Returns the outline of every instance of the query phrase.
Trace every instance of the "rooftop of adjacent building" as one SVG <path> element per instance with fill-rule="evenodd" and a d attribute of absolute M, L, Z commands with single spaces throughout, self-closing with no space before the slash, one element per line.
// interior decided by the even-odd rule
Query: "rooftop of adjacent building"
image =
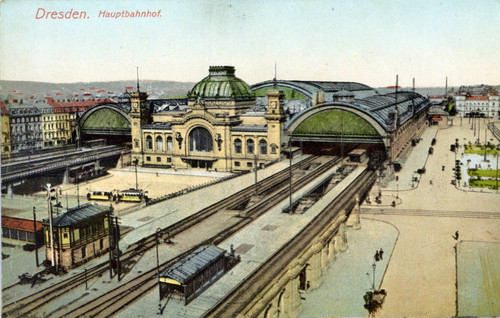
<path fill-rule="evenodd" d="M 2 227 L 20 230 L 32 232 L 34 231 L 34 222 L 31 220 L 14 217 L 6 216 L 2 216 L 1 219 Z M 42 230 L 43 226 L 42 222 L 37 221 L 36 224 L 36 231 Z"/>
<path fill-rule="evenodd" d="M 69 208 L 58 217 L 53 220 L 53 226 L 57 226 L 61 227 L 74 225 L 79 223 L 90 219 L 100 215 L 112 212 L 112 207 L 99 205 L 94 203 L 87 203 L 71 208 Z M 44 223 L 48 222 L 48 220 L 44 220 Z"/>

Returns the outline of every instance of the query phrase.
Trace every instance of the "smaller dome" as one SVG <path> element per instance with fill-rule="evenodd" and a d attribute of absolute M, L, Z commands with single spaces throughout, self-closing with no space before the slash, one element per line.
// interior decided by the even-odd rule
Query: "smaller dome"
<path fill-rule="evenodd" d="M 235 68 L 232 66 L 210 66 L 209 71 L 209 75 L 202 80 L 193 87 L 188 96 L 189 99 L 234 99 L 238 100 L 247 99 L 254 99 L 254 95 L 250 91 L 249 85 L 235 76 Z"/>

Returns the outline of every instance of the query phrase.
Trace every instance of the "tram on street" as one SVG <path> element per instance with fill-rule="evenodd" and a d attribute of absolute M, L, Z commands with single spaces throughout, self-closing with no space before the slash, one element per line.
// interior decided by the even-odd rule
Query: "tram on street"
<path fill-rule="evenodd" d="M 116 201 L 119 202 L 140 202 L 147 201 L 148 199 L 145 192 L 144 192 L 140 189 L 130 189 L 128 190 L 121 191 L 117 194 Z"/>
<path fill-rule="evenodd" d="M 106 191 L 92 191 L 88 193 L 87 194 L 87 199 L 90 200 L 98 200 L 109 201 L 113 201 L 115 200 L 115 196 L 112 192 Z"/>

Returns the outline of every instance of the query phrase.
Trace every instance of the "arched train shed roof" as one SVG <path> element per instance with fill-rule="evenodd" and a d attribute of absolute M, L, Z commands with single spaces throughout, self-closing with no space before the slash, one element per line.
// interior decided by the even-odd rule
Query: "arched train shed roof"
<path fill-rule="evenodd" d="M 131 135 L 131 121 L 128 115 L 130 111 L 130 103 L 111 103 L 109 104 L 100 104 L 92 107 L 83 113 L 80 122 L 80 128 L 83 134 L 92 134 L 123 135 Z"/>
<path fill-rule="evenodd" d="M 286 87 L 299 92 L 312 100 L 314 94 L 319 92 L 328 93 L 334 93 L 344 91 L 356 92 L 355 96 L 360 97 L 364 97 L 376 94 L 375 90 L 367 85 L 355 82 L 346 82 L 324 81 L 313 81 L 291 80 L 278 80 L 274 81 L 266 81 L 255 84 L 250 87 L 252 92 L 263 88 L 277 86 Z"/>
<path fill-rule="evenodd" d="M 412 118 L 413 115 L 422 112 L 430 105 L 430 101 L 421 95 L 413 92 L 399 92 L 382 95 L 376 95 L 361 99 L 355 99 L 353 103 L 341 102 L 331 102 L 308 108 L 297 114 L 293 118 L 286 123 L 286 129 L 290 135 L 308 118 L 320 112 L 335 109 L 347 111 L 357 115 L 370 123 L 381 136 L 393 131 L 396 129 L 393 117 L 389 113 L 399 112 L 400 125 Z"/>

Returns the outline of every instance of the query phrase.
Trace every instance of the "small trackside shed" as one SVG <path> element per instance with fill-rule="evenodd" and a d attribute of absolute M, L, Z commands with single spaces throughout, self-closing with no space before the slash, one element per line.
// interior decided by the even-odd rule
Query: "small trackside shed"
<path fill-rule="evenodd" d="M 216 281 L 234 264 L 234 253 L 226 257 L 226 251 L 213 245 L 208 245 L 201 247 L 164 270 L 160 275 L 160 286 L 162 297 L 166 297 L 183 300 L 187 304 L 195 298 Z"/>
<path fill-rule="evenodd" d="M 6 238 L 34 243 L 35 243 L 35 235 L 37 245 L 42 245 L 44 241 L 43 234 L 43 226 L 42 222 L 36 222 L 36 229 L 32 220 L 17 218 L 16 217 L 2 216 L 1 220 L 2 226 L 2 236 Z"/>

